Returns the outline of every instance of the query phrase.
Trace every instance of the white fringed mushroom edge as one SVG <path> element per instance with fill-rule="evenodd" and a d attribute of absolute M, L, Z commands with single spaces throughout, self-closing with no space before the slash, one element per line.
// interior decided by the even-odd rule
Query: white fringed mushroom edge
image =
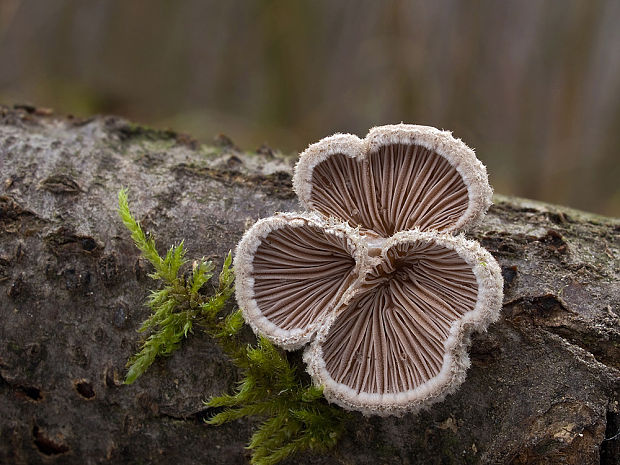
<path fill-rule="evenodd" d="M 416 412 L 444 399 L 447 395 L 454 392 L 462 384 L 466 377 L 466 372 L 470 365 L 468 350 L 471 344 L 471 335 L 474 331 L 478 332 L 485 331 L 490 324 L 499 318 L 503 295 L 503 280 L 499 266 L 491 254 L 480 246 L 477 242 L 468 240 L 462 235 L 454 236 L 439 232 L 411 230 L 398 233 L 386 240 L 382 248 L 383 258 L 390 247 L 403 242 L 423 241 L 438 244 L 453 250 L 471 266 L 476 277 L 478 285 L 478 294 L 475 308 L 453 323 L 450 329 L 450 334 L 444 345 L 445 351 L 442 367 L 438 375 L 412 390 L 391 394 L 382 394 L 360 393 L 343 384 L 336 382 L 328 373 L 323 356 L 322 346 L 337 315 L 346 309 L 346 303 L 352 299 L 343 299 L 338 307 L 324 322 L 312 344 L 306 350 L 303 356 L 315 384 L 324 386 L 324 395 L 326 399 L 346 409 L 359 411 L 365 415 L 402 415 L 408 412 Z"/>
<path fill-rule="evenodd" d="M 353 283 L 357 281 L 361 270 L 367 266 L 367 258 L 366 245 L 359 235 L 359 231 L 340 221 L 333 219 L 327 219 L 313 212 L 307 213 L 279 213 L 274 216 L 262 219 L 256 223 L 246 232 L 237 246 L 235 253 L 234 266 L 236 278 L 235 290 L 237 301 L 241 308 L 244 319 L 256 335 L 262 335 L 275 344 L 287 350 L 294 350 L 308 343 L 330 313 L 331 309 L 326 310 L 323 316 L 304 328 L 297 328 L 289 331 L 281 328 L 264 316 L 255 298 L 254 289 L 254 271 L 253 262 L 255 254 L 260 244 L 272 231 L 285 227 L 301 227 L 309 225 L 319 228 L 327 234 L 331 234 L 345 239 L 349 247 L 351 255 L 355 262 Z M 333 308 L 342 300 L 342 296 L 329 304 Z M 353 285 L 343 295 L 347 295 L 355 290 Z"/>
<path fill-rule="evenodd" d="M 468 208 L 455 225 L 445 230 L 448 232 L 465 231 L 476 225 L 483 217 L 492 203 L 492 189 L 489 184 L 486 168 L 475 155 L 474 151 L 459 139 L 453 137 L 451 132 L 441 130 L 428 126 L 405 124 L 379 126 L 371 129 L 365 139 L 349 134 L 335 134 L 309 146 L 301 155 L 296 165 L 293 180 L 293 187 L 299 198 L 301 205 L 308 210 L 315 209 L 311 199 L 313 170 L 320 163 L 336 153 L 362 160 L 382 146 L 393 144 L 402 144 L 419 145 L 435 152 L 444 158 L 458 171 L 468 189 L 469 203 Z"/>

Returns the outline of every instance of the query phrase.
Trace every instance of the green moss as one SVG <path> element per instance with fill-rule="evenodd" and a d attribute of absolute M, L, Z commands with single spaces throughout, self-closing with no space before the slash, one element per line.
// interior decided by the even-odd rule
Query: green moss
<path fill-rule="evenodd" d="M 198 152 L 205 158 L 210 159 L 215 158 L 219 156 L 224 152 L 224 148 L 216 146 L 203 144 L 199 146 Z"/>
<path fill-rule="evenodd" d="M 147 138 L 139 141 L 139 144 L 145 152 L 150 153 L 164 152 L 170 149 L 177 144 L 174 139 L 162 139 L 152 140 Z"/>
<path fill-rule="evenodd" d="M 163 288 L 152 291 L 146 303 L 153 313 L 140 327 L 140 331 L 152 333 L 143 344 L 141 349 L 128 363 L 129 369 L 125 380 L 125 384 L 131 384 L 148 369 L 157 357 L 171 355 L 180 345 L 182 340 L 192 332 L 195 325 L 212 320 L 223 308 L 226 302 L 233 292 L 234 276 L 231 267 L 231 253 L 226 257 L 222 271 L 219 277 L 219 285 L 214 295 L 206 296 L 200 293 L 201 289 L 212 277 L 214 266 L 211 261 L 199 260 L 195 262 L 190 278 L 186 278 L 179 273 L 186 261 L 183 243 L 171 247 L 163 258 L 156 250 L 154 239 L 145 233 L 130 213 L 126 191 L 122 189 L 119 193 L 119 215 L 128 229 L 135 244 L 145 257 L 153 266 L 156 271 L 149 276 L 163 283 Z"/>
<path fill-rule="evenodd" d="M 123 124 L 116 129 L 122 141 L 126 141 L 140 139 L 155 141 L 168 140 L 176 140 L 177 134 L 173 131 L 168 129 L 162 130 L 143 125 L 128 122 Z"/>
<path fill-rule="evenodd" d="M 335 446 L 342 434 L 348 414 L 326 402 L 322 394 L 322 387 L 316 386 L 299 374 L 295 365 L 290 363 L 285 354 L 264 338 L 260 337 L 256 345 L 248 345 L 240 335 L 245 322 L 239 309 L 225 316 L 221 314 L 233 292 L 234 277 L 231 252 L 225 259 L 214 294 L 207 295 L 203 289 L 212 276 L 214 267 L 211 261 L 200 260 L 195 261 L 190 274 L 183 274 L 181 270 L 187 262 L 183 243 L 171 247 L 163 258 L 158 254 L 153 237 L 145 233 L 130 212 L 126 190 L 119 191 L 119 214 L 135 244 L 154 269 L 150 276 L 162 285 L 151 292 L 146 302 L 152 313 L 139 330 L 150 334 L 143 344 L 140 351 L 129 360 L 125 383 L 130 384 L 143 375 L 157 358 L 172 354 L 195 328 L 199 327 L 215 340 L 243 375 L 234 393 L 212 398 L 205 403 L 208 407 L 225 409 L 206 421 L 211 425 L 217 425 L 247 417 L 259 417 L 263 421 L 255 431 L 248 446 L 252 451 L 251 464 L 271 465 L 303 450 L 325 451 Z"/>

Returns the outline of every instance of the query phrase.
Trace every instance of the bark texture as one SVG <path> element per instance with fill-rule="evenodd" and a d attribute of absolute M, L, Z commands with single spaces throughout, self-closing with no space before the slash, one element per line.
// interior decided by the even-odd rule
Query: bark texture
<path fill-rule="evenodd" d="M 243 464 L 249 459 L 244 448 L 253 426 L 244 420 L 221 427 L 208 427 L 201 422 L 208 414 L 201 401 L 233 388 L 238 373 L 206 335 L 194 334 L 173 357 L 157 362 L 134 386 L 122 386 L 125 363 L 138 347 L 137 328 L 148 312 L 143 303 L 151 284 L 148 265 L 141 260 L 116 214 L 116 194 L 121 187 L 128 186 L 134 212 L 145 228 L 154 232 L 162 249 L 185 238 L 190 256 L 220 259 L 235 246 L 245 228 L 259 218 L 299 208 L 290 184 L 293 161 L 264 148 L 257 153 L 242 153 L 223 137 L 217 146 L 201 146 L 187 136 L 144 128 L 110 116 L 87 119 L 58 118 L 32 107 L 0 107 L 0 463 L 32 464 L 163 463 Z M 472 367 L 462 388 L 424 413 L 396 418 L 355 418 L 338 448 L 329 455 L 303 455 L 288 462 L 301 464 L 616 464 L 620 463 L 620 348 L 619 221 L 531 201 L 498 196 L 485 221 L 471 233 L 499 260 L 505 278 L 505 299 L 501 320 L 473 338 Z"/>

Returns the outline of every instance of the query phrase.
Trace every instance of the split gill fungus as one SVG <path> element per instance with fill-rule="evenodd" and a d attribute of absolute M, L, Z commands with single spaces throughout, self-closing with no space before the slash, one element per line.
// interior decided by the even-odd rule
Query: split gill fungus
<path fill-rule="evenodd" d="M 470 148 L 447 132 L 424 126 L 399 124 L 373 128 L 364 140 L 353 135 L 337 134 L 310 146 L 301 154 L 292 183 L 306 212 L 277 214 L 259 221 L 246 232 L 235 251 L 236 293 L 246 321 L 256 332 L 289 351 L 307 345 L 303 356 L 314 382 L 323 386 L 326 399 L 348 409 L 376 415 L 397 415 L 418 410 L 444 398 L 464 381 L 469 362 L 470 334 L 482 330 L 498 318 L 502 300 L 502 279 L 498 263 L 477 242 L 466 239 L 462 233 L 482 219 L 490 205 L 492 193 L 485 168 Z"/>

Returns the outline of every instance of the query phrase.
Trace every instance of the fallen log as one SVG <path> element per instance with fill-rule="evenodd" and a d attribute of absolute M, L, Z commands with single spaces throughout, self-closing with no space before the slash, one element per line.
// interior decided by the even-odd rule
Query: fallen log
<path fill-rule="evenodd" d="M 0 434 L 0 463 L 192 463 L 247 464 L 245 447 L 253 425 L 243 420 L 217 428 L 205 425 L 202 420 L 211 414 L 201 401 L 233 389 L 239 374 L 208 336 L 196 333 L 172 357 L 157 361 L 133 386 L 122 385 L 126 361 L 139 348 L 136 330 L 149 313 L 143 302 L 153 283 L 147 276 L 149 268 L 133 246 L 116 212 L 117 191 L 129 187 L 134 211 L 144 228 L 154 233 L 160 250 L 184 239 L 190 257 L 208 257 L 220 263 L 248 226 L 259 218 L 299 208 L 290 184 L 294 160 L 264 147 L 256 153 L 242 152 L 223 136 L 212 146 L 201 145 L 186 135 L 143 127 L 112 116 L 86 119 L 56 117 L 34 107 L 0 107 Z M 502 318 L 484 334 L 475 335 L 467 380 L 456 393 L 422 413 L 396 418 L 367 418 L 356 414 L 338 448 L 326 455 L 304 454 L 287 462 L 302 464 L 438 464 L 553 463 L 610 465 L 620 463 L 620 291 L 619 281 L 620 221 L 547 204 L 498 195 L 484 222 L 469 234 L 492 253 L 501 265 L 506 285 Z"/>

